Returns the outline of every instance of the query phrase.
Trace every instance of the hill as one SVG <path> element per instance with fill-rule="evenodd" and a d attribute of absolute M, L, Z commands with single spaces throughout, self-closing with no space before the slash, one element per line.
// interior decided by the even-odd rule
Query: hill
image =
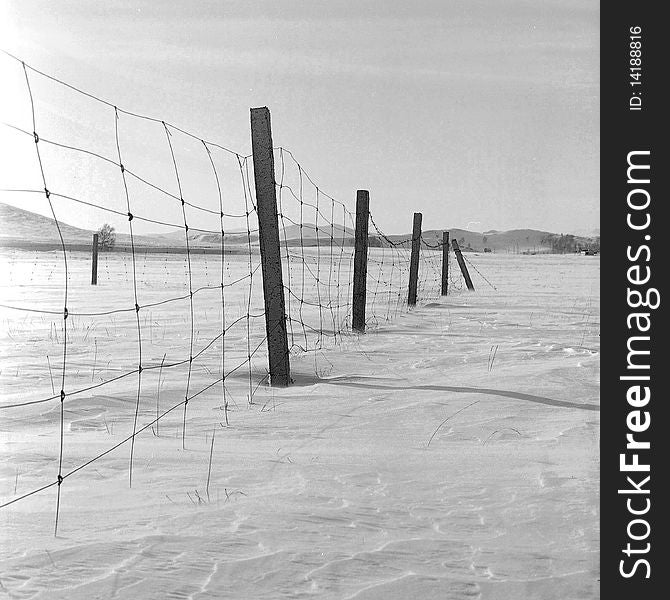
<path fill-rule="evenodd" d="M 345 245 L 350 245 L 354 237 L 354 230 L 334 223 L 332 230 L 329 224 L 326 228 L 322 224 L 318 229 L 314 223 L 304 223 L 301 229 L 300 225 L 290 224 L 283 228 L 280 221 L 279 235 L 281 244 L 285 242 L 290 246 L 297 246 L 301 244 L 308 246 L 316 245 L 317 237 L 320 244 L 330 243 L 331 234 L 337 244 L 345 240 Z M 189 239 L 199 244 L 206 245 L 220 245 L 220 234 L 196 233 L 191 234 Z M 236 229 L 225 233 L 226 244 L 247 244 L 248 242 L 246 230 Z M 183 230 L 159 237 L 165 240 L 171 240 L 182 243 L 184 238 Z M 258 231 L 251 233 L 250 237 L 252 244 L 258 244 Z"/>
<path fill-rule="evenodd" d="M 31 248 L 48 250 L 61 248 L 59 229 L 66 247 L 73 249 L 85 249 L 90 248 L 94 231 L 77 227 L 59 220 L 59 228 L 55 226 L 55 221 L 51 218 L 7 204 L 0 203 L 0 247 Z M 134 236 L 135 245 L 154 251 L 181 250 L 184 246 L 184 233 L 182 229 L 170 234 L 151 234 Z M 220 243 L 220 236 L 216 234 L 196 233 L 189 236 L 195 247 L 218 247 Z M 130 235 L 126 233 L 116 232 L 116 249 L 127 249 L 130 245 Z M 226 244 L 247 243 L 246 233 L 226 235 Z"/>
<path fill-rule="evenodd" d="M 59 229 L 66 246 L 71 248 L 90 247 L 94 231 L 74 226 L 59 220 L 57 229 L 54 219 L 7 204 L 0 203 L 0 247 L 37 248 L 43 248 L 60 247 Z M 163 236 L 135 236 L 135 242 L 141 245 L 154 246 L 164 244 Z M 130 234 L 116 232 L 116 244 L 122 247 L 130 244 Z"/>
<path fill-rule="evenodd" d="M 451 240 L 456 239 L 464 251 L 483 251 L 487 248 L 494 252 L 526 253 L 560 251 L 570 251 L 576 246 L 584 247 L 593 242 L 593 238 L 578 236 L 565 236 L 545 231 L 529 229 L 477 232 L 454 228 L 449 230 Z M 53 219 L 0 202 L 0 247 L 37 248 L 60 248 L 60 239 Z M 332 236 L 336 245 L 353 246 L 354 232 L 351 228 L 338 225 L 319 226 L 318 232 L 315 224 L 305 222 L 302 226 L 291 224 L 280 230 L 280 241 L 290 246 L 315 246 L 317 242 L 321 245 L 330 245 Z M 135 244 L 153 251 L 184 251 L 184 233 L 182 229 L 169 234 L 135 236 Z M 90 247 L 93 231 L 76 227 L 59 221 L 60 228 L 66 245 L 73 249 L 82 249 Z M 191 232 L 189 238 L 192 247 L 217 251 L 220 244 L 219 234 Z M 409 248 L 412 234 L 392 235 L 383 238 L 370 231 L 370 246 L 386 246 L 397 244 Z M 248 242 L 247 232 L 239 230 L 226 232 L 226 246 L 230 252 L 241 251 Z M 442 241 L 442 229 L 430 229 L 422 232 L 423 239 L 430 246 L 439 247 Z M 130 245 L 130 236 L 124 233 L 117 233 L 117 247 L 122 250 Z M 252 232 L 251 241 L 253 246 L 258 246 L 258 232 Z"/>
<path fill-rule="evenodd" d="M 6 204 L 0 202 L 0 246 L 12 246 L 19 244 L 46 242 L 53 243 L 60 241 L 58 231 L 52 218 L 44 216 Z M 92 232 L 87 230 L 75 227 L 63 222 L 59 222 L 61 232 L 65 240 L 71 243 L 90 243 Z"/>
<path fill-rule="evenodd" d="M 35 248 L 60 248 L 60 238 L 53 219 L 39 214 L 0 202 L 0 247 Z M 280 230 L 280 240 L 291 246 L 315 246 L 318 238 L 320 244 L 330 244 L 331 234 L 337 243 L 353 244 L 354 233 L 353 229 L 337 225 L 317 228 L 315 224 L 305 222 L 302 226 L 291 224 Z M 151 234 L 134 236 L 135 244 L 143 247 L 179 249 L 184 247 L 184 230 L 177 230 L 168 234 Z M 60 230 L 66 245 L 71 248 L 90 247 L 93 231 L 73 226 L 59 220 Z M 189 237 L 192 246 L 215 249 L 220 247 L 220 234 L 191 231 Z M 225 233 L 225 243 L 232 250 L 234 246 L 242 246 L 248 243 L 247 231 L 238 229 Z M 116 232 L 116 247 L 124 248 L 130 245 L 130 234 Z M 250 238 L 253 246 L 258 244 L 258 232 L 252 232 Z"/>

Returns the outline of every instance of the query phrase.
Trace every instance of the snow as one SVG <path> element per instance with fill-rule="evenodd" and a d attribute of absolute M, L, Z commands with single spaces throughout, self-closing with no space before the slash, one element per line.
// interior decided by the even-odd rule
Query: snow
<path fill-rule="evenodd" d="M 259 351 L 252 361 L 253 402 L 248 404 L 249 374 L 245 365 L 226 380 L 230 410 L 226 427 L 220 383 L 188 402 L 185 440 L 182 450 L 183 405 L 188 365 L 143 371 L 138 428 L 155 419 L 158 389 L 160 411 L 179 407 L 135 438 L 132 484 L 130 488 L 128 442 L 63 480 L 58 533 L 54 538 L 56 485 L 1 509 L 0 590 L 10 598 L 384 598 L 570 599 L 598 597 L 599 257 L 489 254 L 466 256 L 498 288 L 494 290 L 474 272 L 475 292 L 431 298 L 412 310 L 389 311 L 382 293 L 376 297 L 378 321 L 366 334 L 324 339 L 324 350 L 291 355 L 294 385 L 282 390 L 265 384 L 265 355 Z M 91 318 L 76 313 L 133 307 L 132 270 L 128 255 L 101 255 L 100 285 L 88 286 L 90 264 L 85 254 L 71 253 L 66 391 L 82 388 L 138 367 L 135 311 Z M 63 317 L 2 308 L 2 405 L 49 397 L 60 390 Z M 0 473 L 0 498 L 5 502 L 55 480 L 58 470 L 61 409 L 58 400 L 0 411 L 3 461 Z M 132 435 L 138 379 L 136 374 L 65 399 L 63 474 Z M 62 259 L 59 254 L 3 250 L 3 304 L 60 311 L 63 303 Z M 187 299 L 141 310 L 144 365 L 187 356 L 190 334 Z M 222 329 L 217 257 L 194 257 L 195 285 L 213 286 L 195 297 L 195 348 L 201 348 Z M 183 256 L 145 256 L 139 262 L 141 306 L 184 291 Z M 222 349 L 218 341 L 193 364 L 191 394 L 218 379 Z M 226 334 L 226 370 L 245 359 L 247 325 L 243 320 Z M 229 324 L 247 311 L 247 281 L 232 287 L 225 307 Z M 244 256 L 227 257 L 226 280 L 249 271 Z M 251 312 L 261 312 L 260 270 L 252 283 Z M 253 345 L 263 341 L 263 319 L 251 319 Z M 212 435 L 214 439 L 209 489 L 207 485 Z"/>

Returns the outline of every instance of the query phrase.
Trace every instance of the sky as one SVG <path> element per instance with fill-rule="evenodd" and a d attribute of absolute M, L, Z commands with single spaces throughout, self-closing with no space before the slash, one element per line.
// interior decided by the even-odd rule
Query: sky
<path fill-rule="evenodd" d="M 388 234 L 409 232 L 414 211 L 423 213 L 424 228 L 465 228 L 475 231 L 533 228 L 555 232 L 589 231 L 599 227 L 599 3 L 592 0 L 295 1 L 291 0 L 105 1 L 0 0 L 0 47 L 33 67 L 130 111 L 163 120 L 243 155 L 250 154 L 249 107 L 267 106 L 271 110 L 274 145 L 289 149 L 321 189 L 354 209 L 356 189 L 368 189 L 374 219 Z M 116 125 L 113 110 L 30 72 L 39 135 L 115 158 L 115 125 L 118 129 L 123 161 L 149 180 L 178 194 L 163 126 L 121 115 Z M 6 125 L 32 131 L 30 105 L 21 64 L 0 54 L 0 74 L 5 89 L 0 100 L 0 189 L 43 189 L 36 160 L 33 138 Z M 48 188 L 121 209 L 126 201 L 118 172 L 86 156 L 50 148 L 43 157 Z M 217 198 L 206 151 L 191 139 L 175 134 L 172 140 L 183 178 L 183 193 L 214 209 Z M 225 202 L 241 203 L 242 193 L 236 156 L 218 151 L 214 159 L 221 170 Z M 129 190 L 135 209 L 151 217 L 178 216 L 177 205 L 137 187 Z M 59 198 L 56 209 L 61 220 L 84 227 L 97 227 L 106 215 Z M 48 215 L 44 195 L 0 191 L 0 200 Z"/>

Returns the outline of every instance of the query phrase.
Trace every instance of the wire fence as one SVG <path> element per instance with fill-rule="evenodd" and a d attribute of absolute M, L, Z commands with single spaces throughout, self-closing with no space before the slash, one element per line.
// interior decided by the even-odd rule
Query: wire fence
<path fill-rule="evenodd" d="M 12 349 L 0 376 L 4 396 L 0 412 L 30 419 L 37 406 L 46 405 L 57 429 L 56 475 L 0 502 L 1 509 L 51 488 L 57 488 L 54 531 L 58 531 L 62 485 L 70 477 L 119 448 L 128 448 L 128 485 L 133 486 L 134 457 L 139 434 L 149 430 L 158 437 L 165 419 L 179 416 L 182 449 L 187 447 L 190 402 L 206 397 L 217 401 L 228 425 L 230 405 L 251 404 L 268 379 L 258 219 L 251 158 L 159 119 L 132 112 L 41 72 L 10 55 L 22 76 L 28 110 L 23 107 L 4 125 L 16 147 L 33 146 L 32 185 L 19 184 L 2 192 L 26 199 L 26 206 L 48 208 L 49 221 L 38 222 L 37 239 L 23 246 L 19 230 L 3 267 L 9 287 L 1 307 Z M 319 352 L 351 333 L 355 216 L 345 204 L 323 192 L 289 149 L 274 148 L 278 216 L 289 353 Z M 380 229 L 371 213 L 368 256 L 366 325 L 374 327 L 406 310 L 411 239 L 392 239 Z M 65 453 L 68 435 L 66 406 L 99 395 L 124 401 L 130 420 L 129 435 L 76 464 Z M 89 219 L 112 222 L 118 231 L 113 251 L 101 251 L 98 286 L 89 285 L 91 232 L 65 223 L 83 210 Z M 443 248 L 422 241 L 417 295 L 423 301 L 440 296 Z M 53 104 L 72 102 L 80 115 L 92 115 L 92 121 L 70 135 L 52 126 Z M 450 269 L 450 289 L 463 290 L 462 279 Z M 37 290 L 26 304 L 26 290 Z M 72 170 L 53 167 L 72 163 Z"/>

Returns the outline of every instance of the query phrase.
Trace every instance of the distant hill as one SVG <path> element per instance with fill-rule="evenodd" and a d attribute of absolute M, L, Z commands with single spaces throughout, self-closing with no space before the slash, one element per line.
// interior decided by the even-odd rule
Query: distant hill
<path fill-rule="evenodd" d="M 304 223 L 302 228 L 298 225 L 293 224 L 286 226 L 285 231 L 287 240 L 300 240 L 302 231 L 302 239 L 330 238 L 331 234 L 335 240 L 345 238 L 354 238 L 355 234 L 353 229 L 334 223 L 332 230 L 330 224 L 326 225 L 322 224 L 319 227 L 317 233 L 316 225 L 312 223 Z M 283 240 L 284 233 L 280 232 L 280 235 Z"/>
<path fill-rule="evenodd" d="M 489 230 L 483 233 L 454 228 L 449 230 L 451 240 L 456 239 L 463 250 L 483 252 L 486 247 L 493 252 L 549 252 L 558 246 L 559 234 L 531 229 L 522 229 L 506 231 Z M 37 248 L 60 248 L 60 239 L 53 219 L 0 202 L 0 247 Z M 315 223 L 304 223 L 302 227 L 293 223 L 280 230 L 280 242 L 293 246 L 315 246 L 318 238 L 320 245 L 330 245 L 332 236 L 336 245 L 352 246 L 355 232 L 349 227 L 320 225 L 318 232 Z M 135 244 L 156 251 L 184 251 L 184 233 L 182 229 L 169 234 L 135 236 Z M 90 247 L 93 231 L 72 226 L 59 220 L 60 227 L 66 246 L 75 249 Z M 190 231 L 189 238 L 192 247 L 216 250 L 220 245 L 220 235 Z M 377 236 L 372 229 L 369 233 L 371 246 L 388 246 L 392 243 L 409 248 L 412 234 Z M 227 248 L 232 252 L 242 252 L 248 241 L 246 231 L 238 230 L 226 232 L 225 240 Z M 439 247 L 442 241 L 442 229 L 431 229 L 422 232 L 423 240 L 430 246 Z M 124 233 L 117 233 L 116 244 L 119 250 L 130 246 L 130 236 Z M 590 237 L 574 236 L 573 242 L 579 245 L 585 245 L 594 240 Z M 250 237 L 253 246 L 258 246 L 258 233 L 253 231 Z"/>
<path fill-rule="evenodd" d="M 0 246 L 26 248 L 31 247 L 60 247 L 60 239 L 54 219 L 7 204 L 0 203 Z M 331 230 L 330 226 L 320 225 L 318 231 L 314 223 L 304 223 L 302 228 L 298 225 L 291 224 L 280 230 L 280 241 L 291 246 L 298 246 L 302 243 L 306 246 L 316 245 L 318 239 L 320 244 L 330 244 L 331 234 L 337 243 L 353 244 L 354 230 L 335 224 Z M 183 248 L 185 244 L 184 231 L 180 229 L 168 234 L 134 235 L 136 245 L 151 247 Z M 59 220 L 59 224 L 66 246 L 71 247 L 90 246 L 94 231 L 73 226 Z M 193 246 L 218 248 L 220 244 L 220 234 L 208 233 L 191 230 L 188 238 Z M 249 236 L 253 245 L 258 246 L 258 232 L 253 232 L 248 236 L 246 230 L 238 229 L 225 233 L 225 242 L 227 246 L 247 245 Z M 116 245 L 121 248 L 130 245 L 130 234 L 116 232 Z"/>
<path fill-rule="evenodd" d="M 93 237 L 94 231 L 74 226 L 59 220 L 57 228 L 54 219 L 21 208 L 0 202 L 0 247 L 21 248 L 32 248 L 48 250 L 61 248 L 60 237 L 58 233 L 59 228 L 65 245 L 72 250 L 90 248 Z M 184 245 L 184 232 L 182 230 L 168 235 L 138 235 L 134 236 L 135 245 L 155 250 L 165 248 L 178 248 Z M 116 246 L 120 249 L 124 249 L 130 246 L 130 234 L 116 232 Z M 199 244 L 198 235 L 190 235 L 196 246 Z M 200 235 L 213 235 L 219 245 L 220 236 L 211 234 L 200 234 Z M 246 243 L 246 233 L 244 239 Z"/>
<path fill-rule="evenodd" d="M 450 240 L 456 239 L 463 250 L 483 252 L 486 247 L 493 252 L 510 252 L 514 253 L 533 252 L 549 252 L 552 248 L 552 237 L 560 235 L 553 233 L 539 230 L 523 229 L 504 231 L 491 230 L 482 233 L 455 228 L 449 230 Z M 422 232 L 422 238 L 427 244 L 438 246 L 442 241 L 443 230 L 428 230 Z M 401 243 L 409 247 L 411 238 L 411 234 L 387 236 L 395 243 Z M 575 243 L 588 243 L 588 238 L 576 238 Z"/>
<path fill-rule="evenodd" d="M 354 239 L 354 231 L 349 228 L 334 223 L 332 231 L 330 225 L 320 225 L 317 233 L 317 226 L 312 223 L 304 223 L 301 229 L 300 225 L 290 224 L 283 229 L 280 222 L 279 234 L 281 244 L 285 242 L 290 246 L 300 245 L 301 241 L 305 245 L 310 246 L 315 245 L 318 238 L 320 244 L 329 243 L 331 234 L 335 241 L 341 243 L 342 239 L 349 242 Z M 220 235 L 218 234 L 196 232 L 191 234 L 189 239 L 204 245 L 220 245 Z M 237 244 L 248 244 L 247 233 L 243 230 L 237 229 L 224 234 L 226 243 Z M 171 239 L 183 242 L 184 237 L 183 230 L 159 237 L 163 239 Z M 258 244 L 258 231 L 251 233 L 250 237 L 252 244 Z"/>
<path fill-rule="evenodd" d="M 61 244 L 59 233 L 54 220 L 48 217 L 7 204 L 0 203 L 0 247 L 51 249 L 60 248 Z M 134 235 L 134 241 L 137 246 L 149 248 L 155 251 L 159 249 L 179 249 L 185 246 L 183 229 L 170 234 L 156 235 Z M 90 248 L 94 231 L 73 226 L 59 220 L 58 224 L 66 247 L 73 249 Z M 220 246 L 220 236 L 216 234 L 199 233 L 190 233 L 189 238 L 195 246 Z M 130 246 L 130 234 L 116 232 L 116 245 L 120 250 Z M 247 237 L 246 233 L 226 235 L 226 244 L 247 243 Z"/>
<path fill-rule="evenodd" d="M 13 246 L 16 242 L 20 244 L 46 242 L 59 242 L 58 230 L 53 219 L 0 202 L 0 246 Z M 75 227 L 65 223 L 59 222 L 64 239 L 70 243 L 90 243 L 92 232 L 87 230 Z"/>
<path fill-rule="evenodd" d="M 518 229 L 506 231 L 490 231 L 483 233 L 475 232 L 459 229 L 450 229 L 450 239 L 456 239 L 463 250 L 483 251 L 487 248 L 494 252 L 545 252 L 551 249 L 550 237 L 554 235 L 550 232 L 530 229 Z M 434 230 L 424 233 L 424 238 L 432 238 L 436 241 L 442 239 L 442 232 Z"/>

